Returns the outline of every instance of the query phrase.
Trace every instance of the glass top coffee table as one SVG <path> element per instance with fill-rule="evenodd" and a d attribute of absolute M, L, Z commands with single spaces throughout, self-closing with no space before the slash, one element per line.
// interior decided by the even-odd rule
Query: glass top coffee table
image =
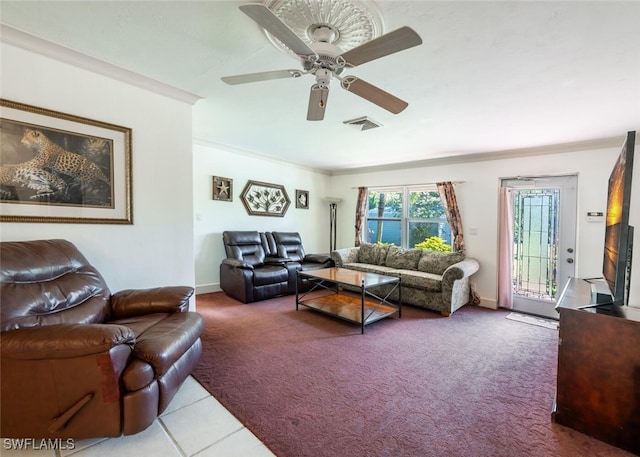
<path fill-rule="evenodd" d="M 374 273 L 363 272 L 342 268 L 329 268 L 297 272 L 296 295 L 296 311 L 300 305 L 351 322 L 360 324 L 362 335 L 366 325 L 396 314 L 401 318 L 401 295 L 400 278 Z M 300 285 L 303 280 L 309 281 L 314 284 L 307 292 L 299 293 Z M 397 289 L 399 298 L 398 303 L 393 303 L 388 300 L 392 292 Z M 380 296 L 374 293 L 380 291 L 376 287 L 390 284 L 391 288 L 385 288 L 385 296 Z M 345 291 L 345 287 L 354 291 Z"/>

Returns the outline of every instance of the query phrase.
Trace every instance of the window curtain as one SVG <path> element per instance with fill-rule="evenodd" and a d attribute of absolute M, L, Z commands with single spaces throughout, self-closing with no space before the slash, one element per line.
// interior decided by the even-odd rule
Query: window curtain
<path fill-rule="evenodd" d="M 448 223 L 450 225 L 452 233 L 452 251 L 465 253 L 465 245 L 463 237 L 463 231 L 461 218 L 455 194 L 454 185 L 448 181 L 446 182 L 440 182 L 436 183 L 439 194 L 444 205 Z"/>
<path fill-rule="evenodd" d="M 365 227 L 368 198 L 368 189 L 365 187 L 359 187 L 356 207 L 355 222 L 355 246 L 360 246 L 361 243 L 365 241 L 363 230 L 364 225 Z"/>
<path fill-rule="evenodd" d="M 499 253 L 498 266 L 498 306 L 508 308 L 513 308 L 513 288 L 512 281 L 513 259 L 514 222 L 513 207 L 513 189 L 509 187 L 501 187 L 500 191 L 499 214 L 499 245 L 498 249 Z"/>
<path fill-rule="evenodd" d="M 452 251 L 465 253 L 466 251 L 463 235 L 463 230 L 461 217 L 456 198 L 454 187 L 452 183 L 448 182 L 440 182 L 436 183 L 437 188 L 444 206 L 447 219 L 452 231 Z M 470 284 L 469 299 L 469 304 L 474 305 L 480 304 L 481 300 L 474 287 Z"/>

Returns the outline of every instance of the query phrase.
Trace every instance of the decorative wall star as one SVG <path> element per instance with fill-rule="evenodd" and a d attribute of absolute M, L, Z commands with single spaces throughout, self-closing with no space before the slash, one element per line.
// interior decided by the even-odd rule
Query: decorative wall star
<path fill-rule="evenodd" d="M 216 200 L 228 201 L 232 201 L 233 185 L 233 180 L 229 178 L 213 176 L 213 199 Z"/>
<path fill-rule="evenodd" d="M 225 194 L 228 196 L 229 196 L 229 186 L 226 181 L 222 181 L 217 185 L 219 192 L 220 195 Z"/>

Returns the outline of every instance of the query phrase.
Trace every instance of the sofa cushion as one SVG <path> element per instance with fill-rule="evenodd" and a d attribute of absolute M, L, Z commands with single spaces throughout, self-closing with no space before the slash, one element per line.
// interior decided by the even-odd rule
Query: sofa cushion
<path fill-rule="evenodd" d="M 401 271 L 401 281 L 403 288 L 406 287 L 423 290 L 437 292 L 441 291 L 442 287 L 442 276 L 435 274 L 416 271 L 410 271 L 405 270 Z"/>
<path fill-rule="evenodd" d="M 125 369 L 122 376 L 122 380 L 125 388 L 128 392 L 136 391 L 149 385 L 153 381 L 155 374 L 152 366 L 145 361 L 138 359 L 133 359 Z"/>
<path fill-rule="evenodd" d="M 418 249 L 407 249 L 395 246 L 390 246 L 385 261 L 385 265 L 393 268 L 411 270 L 416 270 L 418 263 L 422 254 L 422 250 Z"/>
<path fill-rule="evenodd" d="M 136 338 L 146 331 L 168 317 L 168 313 L 155 313 L 142 316 L 136 316 L 109 321 L 108 324 L 121 325 L 129 328 L 134 334 Z"/>
<path fill-rule="evenodd" d="M 0 309 L 0 330 L 5 331 L 44 325 L 86 323 L 100 323 L 110 318 L 110 292 L 103 278 L 73 244 L 65 240 L 37 240 L 31 241 L 0 242 L 0 256 L 2 267 L 0 271 L 0 294 L 2 302 Z"/>
<path fill-rule="evenodd" d="M 385 260 L 387 253 L 387 246 L 383 246 L 375 244 L 368 243 L 364 243 L 360 245 L 358 256 L 358 262 L 361 263 L 376 265 L 384 265 Z"/>
<path fill-rule="evenodd" d="M 464 253 L 460 252 L 444 252 L 424 250 L 420 259 L 419 260 L 417 268 L 420 271 L 433 274 L 442 275 L 448 267 L 465 259 Z"/>
<path fill-rule="evenodd" d="M 370 273 L 374 273 L 392 276 L 398 276 L 398 271 L 397 269 L 385 266 L 369 264 L 365 263 L 349 263 L 347 264 L 343 264 L 343 267 L 346 268 L 358 271 Z"/>
<path fill-rule="evenodd" d="M 191 348 L 199 337 L 204 327 L 204 320 L 198 313 L 175 313 L 170 315 L 145 331 L 137 338 L 134 348 L 134 353 L 136 357 L 148 363 L 153 367 L 156 377 L 163 375 L 175 364 L 177 360 Z"/>
<path fill-rule="evenodd" d="M 285 268 L 279 265 L 267 265 L 254 269 L 253 284 L 255 286 L 261 286 L 274 284 L 288 281 L 289 275 L 287 268 Z"/>

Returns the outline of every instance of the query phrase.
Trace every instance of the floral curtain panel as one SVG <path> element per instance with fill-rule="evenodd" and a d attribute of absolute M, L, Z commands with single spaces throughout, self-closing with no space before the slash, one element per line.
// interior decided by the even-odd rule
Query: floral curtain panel
<path fill-rule="evenodd" d="M 363 234 L 363 228 L 365 225 L 366 216 L 368 199 L 367 200 L 368 193 L 368 189 L 365 187 L 358 187 L 358 195 L 356 207 L 355 224 L 355 246 L 360 246 L 361 243 L 365 241 Z"/>
<path fill-rule="evenodd" d="M 457 202 L 453 184 L 449 181 L 445 182 L 440 182 L 436 183 L 441 199 L 444 205 L 448 223 L 450 225 L 452 233 L 452 251 L 465 253 L 465 246 L 463 236 L 463 231 L 461 218 Z"/>
<path fill-rule="evenodd" d="M 461 217 L 456 198 L 454 187 L 451 182 L 438 182 L 436 184 L 442 201 L 445 207 L 445 211 L 447 216 L 447 220 L 452 230 L 452 251 L 465 253 L 466 249 L 463 236 L 463 230 Z M 469 300 L 469 304 L 474 305 L 480 304 L 481 300 L 472 284 L 471 286 Z"/>

